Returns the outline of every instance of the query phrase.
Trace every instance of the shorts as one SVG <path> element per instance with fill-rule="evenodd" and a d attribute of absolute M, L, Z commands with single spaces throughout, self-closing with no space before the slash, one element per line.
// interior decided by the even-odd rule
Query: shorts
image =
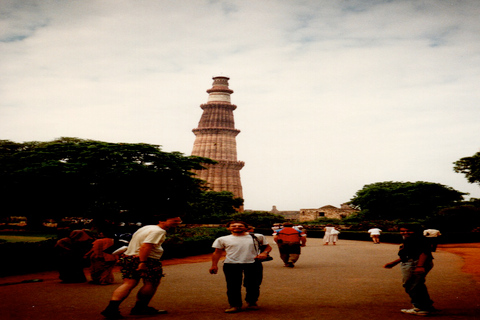
<path fill-rule="evenodd" d="M 149 258 L 146 263 L 148 269 L 142 272 L 137 271 L 140 261 L 138 256 L 124 256 L 119 259 L 119 264 L 121 267 L 121 272 L 124 279 L 133 279 L 138 280 L 142 279 L 149 282 L 154 283 L 159 283 L 162 277 L 164 277 L 162 265 L 161 261 L 157 259 L 153 259 Z"/>
<path fill-rule="evenodd" d="M 279 246 L 279 250 L 281 254 L 301 254 L 301 247 L 300 243 L 284 243 L 280 245 Z"/>

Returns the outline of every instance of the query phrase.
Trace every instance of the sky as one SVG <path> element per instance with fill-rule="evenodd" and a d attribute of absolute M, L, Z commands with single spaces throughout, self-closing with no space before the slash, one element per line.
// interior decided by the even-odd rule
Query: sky
<path fill-rule="evenodd" d="M 384 1 L 362 0 L 245 0 L 241 1 L 205 0 L 94 0 L 71 1 L 49 0 L 0 0 L 0 139 L 15 141 L 50 141 L 64 136 L 111 142 L 146 143 L 160 145 L 164 151 L 191 154 L 195 137 L 191 130 L 197 127 L 214 76 L 228 76 L 232 101 L 238 108 L 234 111 L 236 128 L 242 132 L 236 137 L 238 160 L 246 162 L 241 174 L 246 210 L 295 210 L 341 204 L 350 201 L 365 185 L 386 181 L 424 181 L 438 183 L 469 194 L 466 198 L 480 198 L 480 186 L 466 182 L 465 175 L 453 172 L 453 162 L 480 152 L 480 0 L 396 0 Z"/>

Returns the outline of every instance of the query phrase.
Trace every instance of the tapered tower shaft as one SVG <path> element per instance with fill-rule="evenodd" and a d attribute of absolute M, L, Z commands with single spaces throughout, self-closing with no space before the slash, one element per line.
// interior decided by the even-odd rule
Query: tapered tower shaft
<path fill-rule="evenodd" d="M 234 117 L 233 112 L 237 107 L 230 103 L 230 96 L 233 92 L 228 86 L 228 77 L 219 76 L 213 78 L 213 83 L 212 88 L 207 90 L 208 95 L 209 94 L 207 103 L 200 105 L 203 111 L 198 127 L 192 130 L 196 137 L 193 148 L 192 155 L 209 158 L 219 162 L 213 165 L 204 165 L 207 169 L 194 171 L 199 179 L 207 181 L 209 188 L 214 191 L 230 191 L 237 197 L 243 198 L 243 194 L 240 176 L 240 171 L 245 163 L 241 161 L 237 161 L 236 138 L 240 131 L 235 128 Z"/>

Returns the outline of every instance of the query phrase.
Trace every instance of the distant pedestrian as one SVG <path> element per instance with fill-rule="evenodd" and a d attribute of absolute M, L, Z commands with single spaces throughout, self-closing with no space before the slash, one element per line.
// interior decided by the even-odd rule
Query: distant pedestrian
<path fill-rule="evenodd" d="M 294 228 L 292 223 L 287 222 L 283 224 L 283 228 L 278 230 L 274 234 L 274 240 L 277 244 L 279 249 L 281 259 L 286 267 L 293 268 L 295 264 L 298 260 L 300 256 L 301 252 L 301 247 L 304 247 L 306 244 L 306 234 L 298 229 Z"/>
<path fill-rule="evenodd" d="M 279 223 L 274 223 L 271 229 L 272 229 L 273 233 L 274 233 L 278 230 L 282 228 L 282 225 Z"/>
<path fill-rule="evenodd" d="M 105 310 L 100 313 L 108 319 L 118 319 L 123 318 L 119 310 L 119 306 L 139 283 L 143 278 L 143 285 L 138 292 L 135 306 L 131 310 L 131 315 L 154 315 L 168 313 L 164 310 L 158 310 L 148 305 L 155 293 L 163 276 L 162 264 L 160 260 L 163 253 L 162 243 L 166 240 L 166 230 L 176 227 L 182 222 L 181 218 L 177 215 L 173 214 L 158 216 L 158 224 L 145 226 L 137 230 L 130 241 L 128 247 L 120 261 L 122 267 L 123 283 L 113 292 L 110 303 Z"/>
<path fill-rule="evenodd" d="M 325 233 L 323 238 L 324 244 L 324 245 L 328 245 L 329 242 L 332 242 L 333 245 L 336 245 L 336 243 L 338 240 L 338 234 L 340 233 L 333 225 L 329 224 L 324 228 Z"/>
<path fill-rule="evenodd" d="M 235 313 L 241 311 L 242 305 L 242 295 L 241 290 L 243 278 L 243 285 L 246 289 L 247 310 L 258 310 L 257 302 L 260 294 L 260 287 L 263 277 L 263 266 L 261 261 L 266 259 L 271 248 L 264 236 L 260 234 L 253 234 L 248 233 L 248 225 L 241 221 L 232 221 L 227 224 L 227 228 L 231 233 L 231 235 L 220 237 L 215 240 L 212 246 L 216 250 L 212 256 L 212 265 L 209 271 L 212 274 L 218 274 L 218 262 L 225 252 L 226 258 L 223 265 L 223 271 L 225 275 L 227 286 L 227 295 L 230 306 L 224 313 Z M 256 250 L 261 246 L 265 246 L 264 251 L 260 253 Z"/>
<path fill-rule="evenodd" d="M 374 228 L 372 228 L 367 231 L 372 239 L 374 244 L 379 244 L 380 242 L 380 237 L 382 230 L 376 227 Z"/>
<path fill-rule="evenodd" d="M 433 267 L 433 258 L 430 245 L 427 240 L 422 234 L 421 229 L 414 225 L 405 225 L 400 227 L 400 233 L 403 238 L 403 242 L 398 252 L 399 258 L 391 262 L 384 265 L 384 268 L 392 268 L 400 263 L 401 265 L 403 288 L 404 286 L 406 292 L 410 297 L 413 308 L 400 310 L 404 313 L 414 315 L 426 316 L 435 310 L 433 306 L 433 302 L 430 298 L 427 288 L 425 284 L 427 274 Z"/>
<path fill-rule="evenodd" d="M 441 232 L 439 230 L 435 229 L 427 229 L 423 231 L 423 235 L 428 239 L 430 243 L 432 248 L 432 252 L 436 252 L 437 247 L 438 243 L 438 237 L 441 236 Z"/>
<path fill-rule="evenodd" d="M 293 228 L 304 233 L 306 236 L 306 231 L 304 227 L 301 225 L 296 225 L 298 226 L 294 226 Z"/>
<path fill-rule="evenodd" d="M 82 283 L 87 281 L 84 271 L 84 267 L 86 267 L 84 257 L 90 248 L 93 241 L 93 238 L 84 230 L 75 230 L 70 232 L 69 236 L 58 240 L 55 246 L 55 250 L 57 255 L 57 265 L 59 273 L 59 277 L 62 281 L 62 283 Z"/>

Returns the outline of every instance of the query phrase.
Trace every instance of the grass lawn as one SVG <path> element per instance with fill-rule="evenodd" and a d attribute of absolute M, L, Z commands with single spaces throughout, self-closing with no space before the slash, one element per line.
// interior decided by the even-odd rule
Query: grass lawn
<path fill-rule="evenodd" d="M 53 235 L 4 235 L 0 234 L 0 240 L 5 240 L 8 242 L 37 242 L 45 240 L 56 237 Z"/>

